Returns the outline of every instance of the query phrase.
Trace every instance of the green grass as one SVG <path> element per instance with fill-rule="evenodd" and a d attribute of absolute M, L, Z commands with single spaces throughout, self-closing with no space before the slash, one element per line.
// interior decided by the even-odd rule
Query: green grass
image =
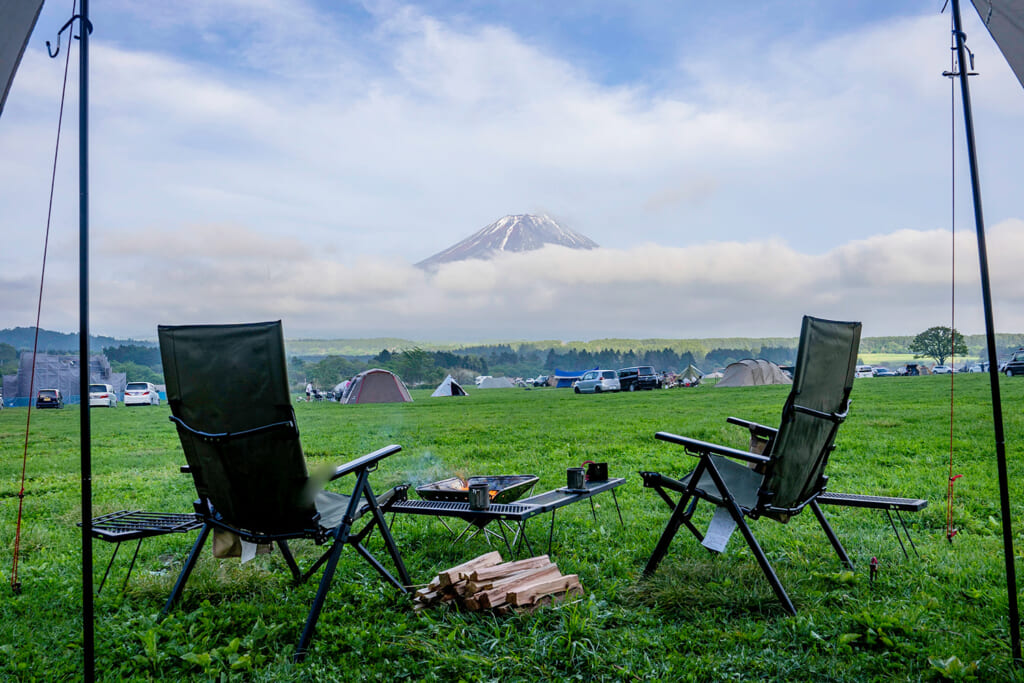
<path fill-rule="evenodd" d="M 428 391 L 415 392 L 413 404 L 353 406 L 323 403 L 295 405 L 309 464 L 338 463 L 392 442 L 405 447 L 372 475 L 375 489 L 463 474 L 533 473 L 540 476 L 540 491 L 564 484 L 565 469 L 586 460 L 607 460 L 612 476 L 628 477 L 618 496 L 626 527 L 620 527 L 610 495 L 600 497 L 596 524 L 585 504 L 559 511 L 551 554 L 565 573 L 579 573 L 586 595 L 558 607 L 501 617 L 440 607 L 414 615 L 409 602 L 384 585 L 364 562 L 346 550 L 307 662 L 295 666 L 290 658 L 317 582 L 293 588 L 279 555 L 262 556 L 245 565 L 204 555 L 178 608 L 162 624 L 155 621 L 194 536 L 168 536 L 145 541 L 126 593 L 118 592 L 133 547 L 123 548 L 104 592 L 96 601 L 96 660 L 101 679 L 350 680 L 811 680 L 1024 680 L 1009 662 L 1007 611 L 987 375 L 956 376 L 955 424 L 950 435 L 949 377 L 870 379 L 856 382 L 852 415 L 842 428 L 829 470 L 832 490 L 928 498 L 930 506 L 909 516 L 922 559 L 905 560 L 881 512 L 825 508 L 858 569 L 844 571 L 810 513 L 783 525 L 763 519 L 752 526 L 800 612 L 795 618 L 785 615 L 738 534 L 722 556 L 712 557 L 689 536 L 680 533 L 653 581 L 637 580 L 668 515 L 663 503 L 640 484 L 639 468 L 683 475 L 693 461 L 680 449 L 652 438 L 661 429 L 743 448 L 746 432 L 725 422 L 729 414 L 775 424 L 788 387 L 682 389 L 585 397 L 557 389 L 476 391 L 468 398 L 431 399 Z M 81 665 L 78 410 L 72 406 L 60 411 L 33 411 L 19 564 L 20 596 L 0 586 L 0 676 L 8 680 L 77 680 Z M 189 477 L 178 473 L 182 458 L 166 407 L 93 411 L 93 514 L 128 508 L 186 512 L 195 493 Z M 393 528 L 414 581 L 427 582 L 435 572 L 489 550 L 482 540 L 452 546 L 445 528 L 432 518 L 402 517 Z M 0 411 L 1 561 L 10 575 L 26 410 Z M 1002 378 L 1016 549 L 1021 553 L 1021 493 L 1024 380 Z M 953 509 L 960 532 L 951 544 L 944 538 L 950 438 L 959 479 Z M 113 546 L 96 541 L 94 549 L 97 585 Z M 545 544 L 545 517 L 528 528 L 536 547 Z M 873 555 L 881 560 L 879 578 L 871 584 L 866 567 Z M 314 548 L 300 548 L 301 559 L 312 559 Z"/>

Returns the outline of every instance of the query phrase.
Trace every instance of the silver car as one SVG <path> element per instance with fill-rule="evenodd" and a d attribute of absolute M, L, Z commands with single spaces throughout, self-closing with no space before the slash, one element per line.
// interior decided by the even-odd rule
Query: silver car
<path fill-rule="evenodd" d="M 575 382 L 574 387 L 575 393 L 589 393 L 616 392 L 621 390 L 619 379 L 616 371 L 610 370 L 592 370 L 584 373 L 580 379 Z"/>

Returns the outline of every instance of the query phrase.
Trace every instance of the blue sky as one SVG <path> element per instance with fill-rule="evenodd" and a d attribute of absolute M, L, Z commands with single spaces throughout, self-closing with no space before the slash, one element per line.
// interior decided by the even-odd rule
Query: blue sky
<path fill-rule="evenodd" d="M 348 337 L 387 336 L 441 340 L 795 335 L 803 313 L 864 321 L 866 335 L 910 334 L 950 320 L 952 153 L 957 154 L 957 327 L 969 333 L 983 330 L 960 119 L 950 131 L 949 20 L 938 1 L 880 3 L 790 2 L 319 2 L 234 0 L 223 2 L 93 2 L 91 145 L 93 252 L 93 329 L 106 334 L 153 337 L 156 324 L 284 318 L 288 336 Z M 49 60 L 44 48 L 71 9 L 49 1 L 38 23 L 0 123 L 0 219 L 8 246 L 0 255 L 0 327 L 33 324 L 62 60 Z M 980 75 L 972 80 L 1000 331 L 1024 332 L 1024 290 L 1014 272 L 1024 250 L 1024 208 L 1018 181 L 1024 149 L 1024 94 L 968 4 L 967 31 Z M 511 213 L 545 213 L 603 245 L 596 253 L 568 254 L 556 249 L 423 273 L 410 265 Z M 67 116 L 42 325 L 56 330 L 75 328 L 76 128 Z"/>

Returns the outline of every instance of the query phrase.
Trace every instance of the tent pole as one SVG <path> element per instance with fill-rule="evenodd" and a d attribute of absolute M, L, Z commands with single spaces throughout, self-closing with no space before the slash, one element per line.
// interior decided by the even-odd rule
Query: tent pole
<path fill-rule="evenodd" d="M 80 40 L 79 79 L 79 311 L 80 318 L 79 343 L 81 484 L 82 546 L 82 595 L 84 680 L 89 683 L 95 680 L 92 534 L 91 514 L 92 510 L 91 475 L 91 428 L 89 402 L 89 268 L 88 145 L 88 46 L 91 27 L 88 16 L 88 0 L 82 0 L 79 27 Z"/>
<path fill-rule="evenodd" d="M 1000 494 L 1000 508 L 1001 512 L 1012 656 L 1016 664 L 1022 664 L 1020 627 L 1009 498 L 1005 442 L 991 292 L 984 224 L 969 85 L 967 53 L 962 25 L 959 0 L 951 0 L 958 62 L 958 72 L 965 125 L 976 228 L 985 321 L 997 465 Z"/>

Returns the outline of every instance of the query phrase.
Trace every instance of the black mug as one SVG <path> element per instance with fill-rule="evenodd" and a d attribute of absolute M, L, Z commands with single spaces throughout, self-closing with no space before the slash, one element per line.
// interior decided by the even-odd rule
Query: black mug
<path fill-rule="evenodd" d="M 484 510 L 489 507 L 490 497 L 490 489 L 488 481 L 484 478 L 470 478 L 468 485 L 468 500 L 470 509 L 477 510 Z"/>
<path fill-rule="evenodd" d="M 585 488 L 585 475 L 583 467 L 573 467 L 567 469 L 567 488 L 570 489 L 577 490 Z"/>

